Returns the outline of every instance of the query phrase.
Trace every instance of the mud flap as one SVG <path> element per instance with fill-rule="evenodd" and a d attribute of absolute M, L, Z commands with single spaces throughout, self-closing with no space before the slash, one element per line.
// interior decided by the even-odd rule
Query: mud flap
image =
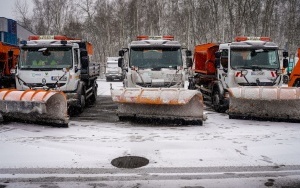
<path fill-rule="evenodd" d="M 117 90 L 112 89 L 111 93 L 113 101 L 118 103 L 118 116 L 121 117 L 153 118 L 163 119 L 191 121 L 197 121 L 200 125 L 206 118 L 203 112 L 204 107 L 202 94 L 198 91 L 194 90 L 181 89 L 175 88 L 125 88 Z"/>
<path fill-rule="evenodd" d="M 0 112 L 5 120 L 19 120 L 31 123 L 46 124 L 64 126 L 68 126 L 69 118 L 67 114 L 67 102 L 66 97 L 64 93 L 55 91 L 35 90 L 29 90 L 23 91 L 2 89 L 0 92 Z"/>
<path fill-rule="evenodd" d="M 230 97 L 229 109 L 228 113 L 230 118 L 256 119 L 261 120 L 281 121 L 296 122 L 300 122 L 300 88 L 284 87 L 252 86 L 249 87 L 242 87 L 232 88 L 228 89 Z"/>

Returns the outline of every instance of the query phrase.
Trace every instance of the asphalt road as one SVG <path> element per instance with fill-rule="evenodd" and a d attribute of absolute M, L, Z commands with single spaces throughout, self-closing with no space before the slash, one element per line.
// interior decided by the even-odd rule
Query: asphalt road
<path fill-rule="evenodd" d="M 95 188 L 102 187 L 174 187 L 187 188 L 220 187 L 275 187 L 300 188 L 300 165 L 295 158 L 299 157 L 297 150 L 288 154 L 286 160 L 272 156 L 267 156 L 263 153 L 269 148 L 267 142 L 270 137 L 279 135 L 278 140 L 274 145 L 287 146 L 299 143 L 299 134 L 294 132 L 300 130 L 293 124 L 287 124 L 285 128 L 294 135 L 291 142 L 281 129 L 281 125 L 268 122 L 263 123 L 246 121 L 240 121 L 228 120 L 227 114 L 218 114 L 207 109 L 209 120 L 202 126 L 194 126 L 154 125 L 150 122 L 119 122 L 116 113 L 117 106 L 111 100 L 110 96 L 99 96 L 95 105 L 87 107 L 81 115 L 71 118 L 70 128 L 62 128 L 56 129 L 49 127 L 41 127 L 34 125 L 17 124 L 13 123 L 1 125 L 0 130 L 2 150 L 2 156 L 10 156 L 15 162 L 0 156 L 0 188 L 48 188 L 81 187 Z M 139 155 L 149 159 L 149 164 L 139 168 L 118 168 L 109 163 L 115 156 Z M 78 158 L 69 158 L 67 153 L 66 159 L 56 159 L 59 163 L 50 163 L 55 156 L 63 157 L 60 151 L 52 150 L 53 147 L 79 155 Z M 243 126 L 250 126 L 270 132 L 265 134 L 247 135 L 243 131 Z M 267 147 L 259 154 L 253 154 L 248 150 L 253 150 L 257 147 L 256 142 L 260 142 Z M 13 152 L 7 149 L 12 147 L 23 148 L 27 151 Z M 251 144 L 244 143 L 239 136 L 243 136 Z M 279 130 L 271 130 L 272 124 Z M 44 161 L 38 161 L 41 157 L 45 157 Z M 88 158 L 95 155 L 99 158 Z M 236 145 L 233 150 L 231 145 Z M 201 143 L 200 148 L 197 143 Z M 226 145 L 227 140 L 230 144 Z M 34 160 L 29 161 L 30 157 Z M 122 165 L 122 161 L 118 163 Z"/>
<path fill-rule="evenodd" d="M 86 108 L 83 113 L 75 117 L 71 117 L 71 120 L 82 121 L 95 121 L 101 123 L 105 123 L 110 122 L 108 123 L 118 122 L 118 118 L 116 115 L 117 105 L 114 103 L 113 102 L 110 96 L 98 96 L 97 99 L 96 103 L 87 107 Z"/>

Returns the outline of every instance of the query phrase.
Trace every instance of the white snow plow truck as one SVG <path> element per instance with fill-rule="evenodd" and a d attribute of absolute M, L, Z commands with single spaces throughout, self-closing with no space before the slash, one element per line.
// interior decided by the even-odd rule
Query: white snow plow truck
<path fill-rule="evenodd" d="M 100 70 L 100 65 L 90 61 L 91 56 L 93 53 L 93 48 L 91 44 L 80 39 L 71 38 L 60 35 L 38 35 L 30 36 L 28 41 L 22 41 L 20 48 L 20 56 L 15 78 L 17 90 L 25 90 L 32 89 L 37 90 L 58 91 L 63 92 L 66 97 L 68 109 L 70 113 L 78 113 L 82 112 L 87 103 L 93 103 L 96 101 L 97 91 L 97 85 L 96 80 Z"/>
<path fill-rule="evenodd" d="M 230 43 L 218 44 L 212 43 L 197 45 L 194 50 L 194 58 L 193 63 L 194 76 L 189 78 L 189 89 L 199 89 L 203 93 L 204 99 L 209 101 L 214 109 L 219 112 L 224 112 L 228 109 L 229 118 L 257 119 L 280 120 L 289 121 L 300 120 L 300 115 L 299 110 L 289 110 L 292 108 L 288 104 L 292 103 L 299 107 L 299 92 L 296 88 L 281 87 L 283 80 L 283 73 L 288 64 L 288 53 L 283 51 L 283 63 L 280 63 L 278 52 L 279 48 L 275 43 L 271 42 L 269 37 L 236 37 L 235 41 Z"/>
<path fill-rule="evenodd" d="M 118 61 L 119 57 L 107 57 L 106 68 L 105 74 L 106 80 L 107 81 L 113 81 L 115 79 L 119 79 L 117 80 L 123 81 L 124 77 L 123 70 L 121 67 L 118 67 Z"/>
<path fill-rule="evenodd" d="M 111 93 L 113 101 L 118 103 L 118 115 L 120 120 L 131 118 L 144 118 L 170 120 L 180 123 L 202 124 L 205 119 L 203 112 L 203 100 L 201 92 L 185 89 L 186 79 L 186 70 L 182 53 L 183 49 L 178 41 L 174 41 L 174 36 L 158 36 L 154 37 L 144 36 L 138 36 L 136 41 L 132 41 L 128 48 L 124 48 L 119 51 L 119 58 L 118 63 L 119 67 L 125 67 L 126 74 L 124 81 L 124 88 L 120 89 L 111 89 Z M 186 50 L 186 61 L 191 64 L 191 51 Z M 124 59 L 125 53 L 127 54 L 125 63 Z"/>

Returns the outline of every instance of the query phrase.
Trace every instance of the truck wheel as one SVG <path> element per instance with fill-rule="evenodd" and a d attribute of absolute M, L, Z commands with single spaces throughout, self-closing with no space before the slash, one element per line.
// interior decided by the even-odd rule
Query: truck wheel
<path fill-rule="evenodd" d="M 227 110 L 226 107 L 222 106 L 221 101 L 222 100 L 220 95 L 219 90 L 215 90 L 213 93 L 212 100 L 212 104 L 215 111 L 223 113 L 224 112 Z"/>
<path fill-rule="evenodd" d="M 192 90 L 196 89 L 195 84 L 194 82 L 189 82 L 188 89 Z"/>
<path fill-rule="evenodd" d="M 96 81 L 95 81 L 92 87 L 93 87 L 92 92 L 92 96 L 90 98 L 90 104 L 94 104 L 96 102 L 97 94 L 97 85 Z"/>
<path fill-rule="evenodd" d="M 294 83 L 293 87 L 300 87 L 300 80 L 298 78 Z"/>
<path fill-rule="evenodd" d="M 78 103 L 79 103 L 76 109 L 76 112 L 79 114 L 83 112 L 86 105 L 86 95 L 85 88 L 81 93 L 78 99 L 79 99 Z"/>

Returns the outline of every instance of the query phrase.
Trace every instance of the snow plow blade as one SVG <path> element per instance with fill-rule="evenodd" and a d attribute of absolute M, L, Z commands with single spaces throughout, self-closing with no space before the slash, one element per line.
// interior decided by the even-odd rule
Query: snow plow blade
<path fill-rule="evenodd" d="M 228 111 L 230 119 L 253 119 L 264 120 L 279 121 L 296 122 L 300 122 L 300 88 L 290 87 L 283 87 L 253 86 L 248 87 L 244 87 L 230 88 L 229 91 L 230 98 L 229 111 Z"/>
<path fill-rule="evenodd" d="M 112 100 L 118 103 L 118 115 L 120 120 L 127 117 L 142 118 L 160 119 L 167 120 L 178 120 L 188 122 L 196 123 L 201 125 L 206 118 L 203 112 L 204 107 L 202 94 L 199 91 L 174 88 L 122 88 L 124 89 L 111 90 Z"/>
<path fill-rule="evenodd" d="M 64 127 L 68 126 L 69 118 L 67 114 L 67 104 L 66 97 L 64 93 L 55 91 L 35 90 L 31 90 L 21 91 L 9 89 L 0 89 L 0 113 L 3 117 L 4 120 L 20 120 L 25 122 L 43 124 L 55 125 L 64 126 Z"/>

